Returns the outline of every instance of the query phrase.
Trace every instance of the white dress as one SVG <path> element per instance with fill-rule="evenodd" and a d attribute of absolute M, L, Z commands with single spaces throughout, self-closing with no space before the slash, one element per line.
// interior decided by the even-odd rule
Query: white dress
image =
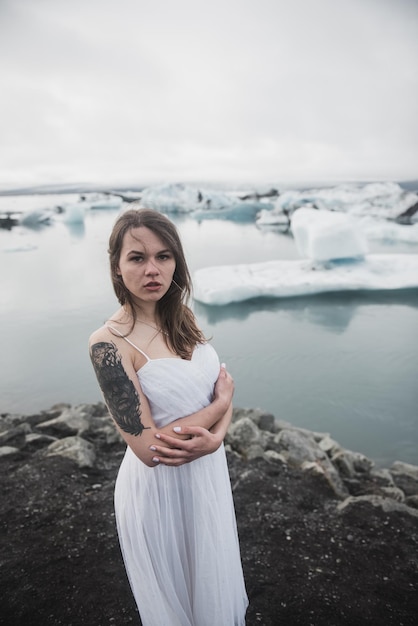
<path fill-rule="evenodd" d="M 140 614 L 143 626 L 244 626 L 248 601 L 245 589 L 240 556 L 234 508 L 224 446 L 222 445 L 216 452 L 179 467 L 161 465 L 151 468 L 142 463 L 128 447 L 119 471 L 115 488 L 115 510 L 119 539 L 127 573 Z M 197 344 L 190 361 L 177 358 L 150 359 L 137 373 L 142 390 L 148 399 L 156 426 L 163 427 L 178 418 L 189 415 L 208 405 L 211 401 L 214 385 L 219 373 L 219 358 L 210 344 Z"/>

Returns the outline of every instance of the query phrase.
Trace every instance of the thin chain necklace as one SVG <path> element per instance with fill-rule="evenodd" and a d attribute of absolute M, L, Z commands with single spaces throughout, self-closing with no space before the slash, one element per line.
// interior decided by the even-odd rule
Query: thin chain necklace
<path fill-rule="evenodd" d="M 165 335 L 169 335 L 168 334 L 167 332 L 152 325 L 142 320 L 136 319 L 135 322 L 135 324 L 140 323 L 146 325 L 154 330 L 159 333 L 161 333 Z"/>
<path fill-rule="evenodd" d="M 167 336 L 168 336 L 168 333 L 165 331 L 149 323 L 142 320 L 140 320 L 137 318 L 135 318 L 135 324 L 140 323 L 146 325 L 156 331 L 157 333 L 161 333 Z M 132 319 L 134 319 L 134 317 L 127 311 L 124 312 Z"/>

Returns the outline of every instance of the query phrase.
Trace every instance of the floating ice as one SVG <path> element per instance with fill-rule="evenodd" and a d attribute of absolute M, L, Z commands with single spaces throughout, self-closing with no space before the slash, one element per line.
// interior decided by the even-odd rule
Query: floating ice
<path fill-rule="evenodd" d="M 78 224 L 84 222 L 86 210 L 86 206 L 84 202 L 80 202 L 73 204 L 69 204 L 64 207 L 63 221 L 68 224 Z"/>
<path fill-rule="evenodd" d="M 123 202 L 121 197 L 107 194 L 95 194 L 87 196 L 86 201 L 90 206 L 90 208 L 94 210 L 113 209 L 119 209 Z"/>
<path fill-rule="evenodd" d="M 50 224 L 51 220 L 53 216 L 53 211 L 50 209 L 35 209 L 25 214 L 20 220 L 20 224 L 30 228 L 37 228 L 46 225 Z"/>
<path fill-rule="evenodd" d="M 76 202 L 67 203 L 60 206 L 63 212 L 63 221 L 68 224 L 80 224 L 84 221 L 87 210 L 115 210 L 120 208 L 123 202 L 121 197 L 103 193 L 89 193 L 80 195 L 79 200 Z"/>
<path fill-rule="evenodd" d="M 418 220 L 418 210 L 414 211 L 418 204 L 418 194 L 403 190 L 397 183 L 371 183 L 366 185 L 346 184 L 330 188 L 306 190 L 301 191 L 291 190 L 284 192 L 276 201 L 272 211 L 263 210 L 258 214 L 256 222 L 259 227 L 266 227 L 289 228 L 291 219 L 303 208 L 317 208 L 322 213 L 336 212 L 349 214 L 358 224 L 358 233 L 360 229 L 367 239 L 401 242 L 418 243 L 418 232 L 415 227 Z"/>
<path fill-rule="evenodd" d="M 395 243 L 396 242 L 403 243 L 418 244 L 418 223 L 406 225 L 384 220 L 375 219 L 371 217 L 365 217 L 358 220 L 358 225 L 361 229 L 368 240 L 377 240 Z"/>
<path fill-rule="evenodd" d="M 263 209 L 258 213 L 256 222 L 258 226 L 278 226 L 284 228 L 290 228 L 290 218 L 287 213 L 282 211 L 278 212 L 274 210 Z"/>
<path fill-rule="evenodd" d="M 301 208 L 294 213 L 291 220 L 291 228 L 299 254 L 303 257 L 320 262 L 331 260 L 363 257 L 368 251 L 366 239 L 360 231 L 356 223 L 349 215 L 328 211 L 321 211 L 311 208 Z"/>
<path fill-rule="evenodd" d="M 192 213 L 193 217 L 199 220 L 204 219 L 228 219 L 236 221 L 249 221 L 254 220 L 262 207 L 268 206 L 268 203 L 253 201 L 230 200 L 229 205 L 216 209 L 210 209 L 206 208 L 202 210 L 197 210 Z M 274 208 L 272 204 L 270 208 Z"/>
<path fill-rule="evenodd" d="M 299 253 L 310 260 L 280 260 L 248 265 L 210 267 L 198 270 L 194 275 L 195 299 L 207 304 L 226 304 L 263 296 L 284 297 L 348 290 L 391 290 L 418 287 L 418 255 L 370 255 L 364 258 L 367 253 L 366 239 L 359 229 L 359 219 L 346 214 L 310 208 L 299 208 L 291 217 L 291 227 Z"/>
<path fill-rule="evenodd" d="M 142 206 L 166 213 L 189 213 L 198 220 L 210 219 L 254 220 L 258 212 L 264 207 L 269 206 L 273 209 L 273 204 L 269 205 L 257 200 L 243 200 L 220 191 L 211 191 L 194 188 L 180 183 L 160 185 L 147 188 L 142 192 L 141 201 Z"/>
<path fill-rule="evenodd" d="M 141 195 L 141 205 L 145 207 L 163 212 L 174 213 L 190 213 L 198 209 L 207 208 L 218 209 L 230 201 L 224 193 L 215 193 L 205 194 L 198 189 L 179 183 L 152 186 L 144 189 Z"/>
<path fill-rule="evenodd" d="M 347 185 L 318 192 L 288 192 L 279 197 L 273 212 L 262 212 L 258 223 L 271 224 L 276 219 L 278 224 L 290 224 L 299 253 L 310 260 L 280 260 L 248 265 L 223 266 L 203 268 L 196 272 L 194 278 L 194 298 L 206 304 L 226 304 L 259 297 L 287 297 L 348 290 L 392 290 L 418 287 L 418 255 L 395 254 L 391 255 L 367 255 L 366 232 L 370 238 L 386 228 L 386 237 L 396 237 L 405 241 L 417 242 L 418 225 L 403 226 L 383 219 L 392 218 L 415 204 L 417 199 L 416 195 L 403 192 L 398 185 L 386 183 L 360 187 Z M 366 217 L 359 217 L 364 209 Z M 369 214 L 380 215 L 379 220 Z"/>
<path fill-rule="evenodd" d="M 259 297 L 288 297 L 340 291 L 367 290 L 394 290 L 418 287 L 418 255 L 399 254 L 389 255 L 377 255 L 370 255 L 363 260 L 351 262 L 334 261 L 314 267 L 308 260 L 279 260 L 247 265 L 218 266 L 199 269 L 194 274 L 194 298 L 203 303 L 213 305 L 222 305 Z"/>
<path fill-rule="evenodd" d="M 386 182 L 384 183 L 371 183 L 363 185 L 357 184 L 344 184 L 333 187 L 307 190 L 288 190 L 277 198 L 273 211 L 273 215 L 290 213 L 308 204 L 315 205 L 317 209 L 347 212 L 359 216 L 365 215 L 388 219 L 394 219 L 418 202 L 418 197 L 416 193 L 404 190 L 396 183 Z M 418 219 L 417 212 L 414 219 Z"/>

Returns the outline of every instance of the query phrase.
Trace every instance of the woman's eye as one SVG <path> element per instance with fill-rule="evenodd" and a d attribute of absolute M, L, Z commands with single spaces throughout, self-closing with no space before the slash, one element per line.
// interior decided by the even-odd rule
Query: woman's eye
<path fill-rule="evenodd" d="M 135 262 L 139 262 L 143 260 L 143 257 L 139 256 L 133 256 L 135 257 L 131 257 L 131 260 Z"/>

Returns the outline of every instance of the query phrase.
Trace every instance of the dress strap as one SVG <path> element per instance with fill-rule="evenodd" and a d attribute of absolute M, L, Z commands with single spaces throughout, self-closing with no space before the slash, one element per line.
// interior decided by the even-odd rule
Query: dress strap
<path fill-rule="evenodd" d="M 125 336 L 116 328 L 110 324 L 106 324 L 106 326 L 112 330 L 139 352 L 149 361 L 151 360 L 149 356 L 138 347 Z"/>

